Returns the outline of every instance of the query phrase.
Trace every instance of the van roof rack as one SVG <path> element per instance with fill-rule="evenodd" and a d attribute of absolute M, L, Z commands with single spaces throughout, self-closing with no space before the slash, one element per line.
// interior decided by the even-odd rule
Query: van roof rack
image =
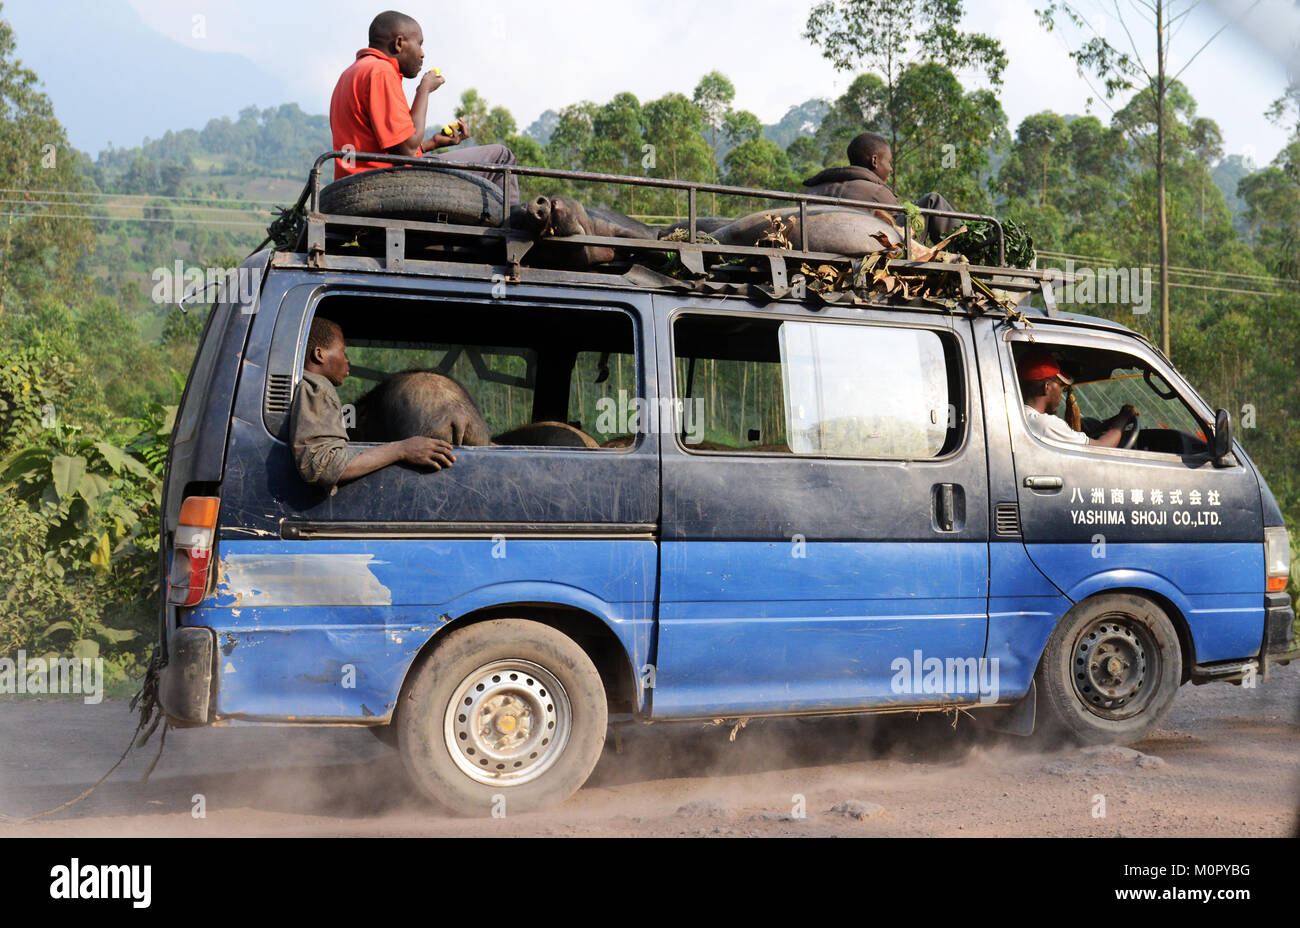
<path fill-rule="evenodd" d="M 451 170 L 502 174 L 507 182 L 511 176 L 684 191 L 687 196 L 687 234 L 683 240 L 593 236 L 547 236 L 545 242 L 578 248 L 594 245 L 639 252 L 677 253 L 686 281 L 642 267 L 596 265 L 570 275 L 585 281 L 603 275 L 641 288 L 702 289 L 717 292 L 759 292 L 772 300 L 811 291 L 827 302 L 862 301 L 871 294 L 867 278 L 893 277 L 899 283 L 889 292 L 956 310 L 964 304 L 983 313 L 992 304 L 1019 318 L 1023 316 L 1013 307 L 1035 292 L 1042 293 L 1048 316 L 1057 315 L 1052 283 L 1065 280 L 1059 271 L 1005 267 L 1005 237 L 1002 224 L 995 216 L 796 193 L 688 181 L 509 165 L 448 162 L 435 159 L 334 150 L 317 156 L 298 201 L 273 222 L 263 243 L 276 242 L 276 251 L 305 252 L 309 267 L 358 269 L 356 255 L 329 251 L 330 232 L 358 233 L 364 229 L 384 233 L 383 270 L 417 270 L 424 262 L 407 257 L 406 238 L 409 232 L 452 245 L 477 245 L 502 255 L 513 279 L 519 279 L 523 260 L 539 239 L 529 232 L 509 227 L 510 209 L 503 209 L 500 225 L 490 226 L 321 213 L 320 203 L 322 167 L 329 161 L 346 157 L 426 170 Z M 900 217 L 910 209 L 925 215 L 991 224 L 997 233 L 999 266 L 981 266 L 959 261 L 913 260 L 912 223 L 902 219 L 903 256 L 881 258 L 881 253 L 859 257 L 789 248 L 720 244 L 697 231 L 699 195 L 710 194 L 787 202 L 798 208 L 799 228 L 806 228 L 807 207 L 825 205 L 877 210 Z M 743 259 L 749 272 L 748 279 L 738 279 L 734 262 Z"/>

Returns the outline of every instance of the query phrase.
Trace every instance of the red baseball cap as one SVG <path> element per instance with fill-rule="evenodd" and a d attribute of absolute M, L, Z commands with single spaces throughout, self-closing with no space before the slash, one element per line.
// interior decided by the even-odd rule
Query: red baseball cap
<path fill-rule="evenodd" d="M 1022 358 L 1018 366 L 1018 375 L 1022 381 L 1035 381 L 1053 377 L 1058 378 L 1067 385 L 1073 383 L 1072 379 L 1062 373 L 1058 361 L 1049 351 L 1036 351 L 1030 353 Z"/>

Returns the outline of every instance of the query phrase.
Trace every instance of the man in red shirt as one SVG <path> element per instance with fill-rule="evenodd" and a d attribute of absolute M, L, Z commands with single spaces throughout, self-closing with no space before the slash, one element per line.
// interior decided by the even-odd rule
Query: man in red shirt
<path fill-rule="evenodd" d="M 427 154 L 452 162 L 465 163 L 516 164 L 513 153 L 504 145 L 475 146 L 450 152 L 434 152 L 458 144 L 466 138 L 464 123 L 458 120 L 451 136 L 438 133 L 426 140 L 424 136 L 429 95 L 443 85 L 446 79 L 431 69 L 421 77 L 413 102 L 408 106 L 402 87 L 402 78 L 416 78 L 424 61 L 422 29 L 412 17 L 391 10 L 377 15 L 369 27 L 369 47 L 359 50 L 355 62 L 342 73 L 331 98 L 330 120 L 335 150 L 377 152 L 415 157 Z M 335 179 L 373 169 L 392 167 L 386 163 L 349 158 L 335 160 Z M 517 177 L 511 176 L 508 190 L 501 174 L 483 174 L 501 188 L 509 206 L 518 203 Z"/>

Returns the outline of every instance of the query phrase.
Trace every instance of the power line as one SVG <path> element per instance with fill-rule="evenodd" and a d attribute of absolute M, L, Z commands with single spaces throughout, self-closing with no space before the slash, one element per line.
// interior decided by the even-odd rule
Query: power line
<path fill-rule="evenodd" d="M 120 199 L 159 199 L 180 201 L 185 200 L 259 204 L 269 206 L 284 206 L 274 201 L 246 200 L 230 197 L 190 197 L 156 194 L 129 194 L 107 193 L 95 191 L 71 191 L 0 187 L 0 192 L 9 193 L 27 193 L 43 195 L 76 196 L 85 196 Z"/>
<path fill-rule="evenodd" d="M 0 198 L 0 204 L 7 204 L 25 206 L 40 206 L 91 209 L 127 209 L 132 210 L 149 209 L 149 205 L 97 203 L 68 200 L 62 201 L 33 200 Z M 259 214 L 272 215 L 274 211 L 265 209 L 238 209 L 231 207 L 220 207 L 185 205 L 174 206 L 159 203 L 158 209 L 171 209 L 204 212 L 230 212 L 246 214 Z M 40 216 L 40 212 L 33 212 L 29 215 Z"/>
<path fill-rule="evenodd" d="M 212 225 L 223 226 L 244 226 L 252 228 L 265 229 L 264 225 L 254 222 L 242 222 L 230 220 L 213 220 L 103 216 L 83 214 L 63 214 L 8 212 L 0 212 L 0 217 L 22 218 L 77 219 L 106 222 L 166 222 L 176 224 Z"/>
<path fill-rule="evenodd" d="M 1300 284 L 1300 281 L 1266 275 L 1253 275 L 1228 272 L 1209 271 L 1204 269 L 1170 265 L 1170 270 L 1186 275 L 1212 277 L 1219 277 L 1258 281 L 1277 284 Z M 1119 266 L 1114 259 L 1060 252 L 1038 251 L 1039 255 L 1053 259 L 1073 258 L 1093 262 L 1099 266 L 1112 267 Z M 1155 265 L 1142 264 L 1136 266 L 1155 269 Z"/>
<path fill-rule="evenodd" d="M 1277 291 L 1251 290 L 1218 287 L 1171 281 L 1168 285 L 1172 288 L 1192 289 L 1245 295 L 1266 296 L 1282 296 L 1283 294 Z"/>
<path fill-rule="evenodd" d="M 1285 295 L 1278 291 L 1256 290 L 1218 287 L 1181 282 L 1171 280 L 1168 285 L 1172 289 L 1177 288 L 1210 291 L 1252 296 L 1264 296 L 1269 297 Z"/>

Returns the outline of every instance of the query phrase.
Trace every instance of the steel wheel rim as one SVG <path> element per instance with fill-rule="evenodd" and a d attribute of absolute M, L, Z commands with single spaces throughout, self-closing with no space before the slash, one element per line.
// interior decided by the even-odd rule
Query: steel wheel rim
<path fill-rule="evenodd" d="M 1128 615 L 1117 613 L 1098 618 L 1085 627 L 1076 638 L 1072 649 L 1070 674 L 1076 698 L 1094 714 L 1109 721 L 1129 719 L 1141 713 L 1154 693 L 1161 671 L 1160 651 L 1149 629 Z"/>
<path fill-rule="evenodd" d="M 566 692 L 555 676 L 541 666 L 525 660 L 507 659 L 488 663 L 470 673 L 456 689 L 445 714 L 444 735 L 447 749 L 459 769 L 476 782 L 493 786 L 514 786 L 536 779 L 552 766 L 563 752 L 572 731 L 572 709 Z"/>

